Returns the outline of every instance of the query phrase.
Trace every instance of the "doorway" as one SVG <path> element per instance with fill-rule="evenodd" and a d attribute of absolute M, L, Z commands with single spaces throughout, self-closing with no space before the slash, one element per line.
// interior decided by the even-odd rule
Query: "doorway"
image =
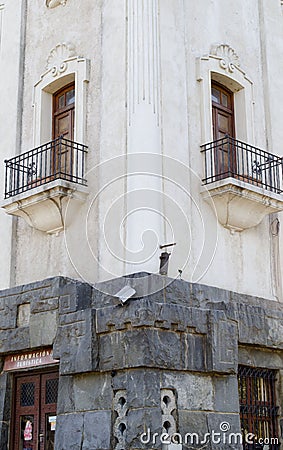
<path fill-rule="evenodd" d="M 236 165 L 236 150 L 233 138 L 235 138 L 233 93 L 226 88 L 216 82 L 212 82 L 211 90 L 212 110 L 213 137 L 215 141 L 219 141 L 215 145 L 215 172 L 220 178 L 230 176 L 234 174 Z"/>
<path fill-rule="evenodd" d="M 53 175 L 62 175 L 64 179 L 68 179 L 72 175 L 73 167 L 73 148 L 72 143 L 74 139 L 74 129 L 75 107 L 75 84 L 72 83 L 55 93 L 53 97 L 53 139 L 55 143 L 55 148 L 53 166 Z"/>
<path fill-rule="evenodd" d="M 16 375 L 14 381 L 14 423 L 12 429 L 12 450 L 54 450 L 55 433 L 56 425 L 56 414 L 59 376 L 58 372 L 49 372 L 47 373 L 40 373 L 20 375 Z"/>

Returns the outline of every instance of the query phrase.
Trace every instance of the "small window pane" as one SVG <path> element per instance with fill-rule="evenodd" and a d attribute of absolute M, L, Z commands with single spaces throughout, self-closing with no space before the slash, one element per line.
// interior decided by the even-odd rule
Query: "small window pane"
<path fill-rule="evenodd" d="M 64 94 L 60 96 L 58 100 L 58 105 L 59 109 L 63 108 L 65 105 L 65 96 Z"/>
<path fill-rule="evenodd" d="M 222 105 L 226 107 L 228 107 L 228 96 L 226 94 L 222 93 Z"/>
<path fill-rule="evenodd" d="M 69 91 L 66 94 L 66 104 L 69 105 L 75 102 L 75 89 L 73 89 Z"/>
<path fill-rule="evenodd" d="M 220 91 L 216 90 L 218 89 L 212 88 L 212 101 L 220 104 Z"/>

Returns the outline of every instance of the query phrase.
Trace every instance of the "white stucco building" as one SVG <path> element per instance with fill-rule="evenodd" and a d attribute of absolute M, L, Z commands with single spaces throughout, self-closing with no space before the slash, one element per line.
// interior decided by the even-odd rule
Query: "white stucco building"
<path fill-rule="evenodd" d="M 3 311 L 7 307 L 10 290 L 23 286 L 56 277 L 70 278 L 94 287 L 108 297 L 123 287 L 122 276 L 144 272 L 156 275 L 156 283 L 149 284 L 141 296 L 138 286 L 130 283 L 138 297 L 157 294 L 179 279 L 190 284 L 235 293 L 240 304 L 262 308 L 258 314 L 270 334 L 264 339 L 257 336 L 262 326 L 251 323 L 251 335 L 248 339 L 239 333 L 239 348 L 253 346 L 259 349 L 258 357 L 243 348 L 226 373 L 234 373 L 233 381 L 237 382 L 236 366 L 260 368 L 278 384 L 271 389 L 280 389 L 279 376 L 282 370 L 282 277 L 283 265 L 281 224 L 283 207 L 282 153 L 283 129 L 281 122 L 283 98 L 281 74 L 283 69 L 283 8 L 281 0 L 129 0 L 125 1 L 109 0 L 3 0 L 0 4 L 0 153 L 3 164 L 0 173 L 0 189 L 3 200 L 0 215 L 0 288 L 4 290 Z M 30 340 L 28 344 L 8 346 L 1 350 L 3 361 L 12 354 L 57 346 L 57 359 L 61 361 L 56 323 L 47 325 L 55 330 L 49 339 Z M 31 326 L 32 308 L 28 295 L 15 303 L 15 324 L 2 330 Z M 278 437 L 281 396 L 277 395 L 275 415 L 263 422 L 271 424 L 268 432 L 257 429 L 256 435 Z M 4 450 L 8 438 L 11 449 L 30 448 L 16 436 L 17 420 L 11 416 L 11 427 L 2 439 Z M 241 426 L 243 433 L 251 432 L 254 416 L 247 419 L 242 411 Z M 170 252 L 168 267 L 159 278 L 161 252 Z M 205 409 L 239 415 L 239 409 L 221 410 L 213 403 Z M 16 417 L 26 417 L 22 431 L 26 432 L 27 417 L 18 406 L 13 405 Z M 70 442 L 57 439 L 57 449 L 69 448 Z M 46 440 L 40 445 L 40 450 L 54 449 Z M 204 370 L 218 373 L 222 368 L 211 365 Z M 230 326 L 240 317 L 227 315 Z M 228 327 L 216 345 L 224 342 Z M 82 448 L 117 448 L 109 445 Z M 175 426 L 175 432 L 182 428 L 181 419 Z M 81 372 L 96 372 L 94 366 Z M 61 368 L 60 376 L 70 372 Z M 144 276 L 135 275 L 141 284 Z M 187 371 L 199 371 L 195 365 Z M 207 331 L 196 331 L 203 337 Z M 277 312 L 270 316 L 269 308 Z M 9 366 L 4 375 L 14 369 Z"/>

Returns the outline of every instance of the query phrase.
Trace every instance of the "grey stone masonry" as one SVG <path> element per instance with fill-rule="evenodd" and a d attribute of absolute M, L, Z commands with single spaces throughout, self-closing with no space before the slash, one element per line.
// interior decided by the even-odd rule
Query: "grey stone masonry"
<path fill-rule="evenodd" d="M 92 450 L 161 448 L 160 439 L 152 440 L 153 433 L 162 433 L 161 392 L 170 392 L 175 401 L 171 420 L 180 435 L 197 432 L 202 436 L 218 428 L 222 422 L 228 422 L 233 432 L 240 432 L 237 374 L 238 363 L 282 370 L 283 352 L 283 309 L 281 304 L 264 299 L 247 296 L 211 287 L 144 273 L 139 273 L 91 286 L 82 282 L 62 277 L 53 278 L 0 292 L 0 423 L 1 449 L 7 449 L 11 416 L 11 374 L 3 371 L 4 356 L 12 353 L 53 346 L 53 355 L 59 362 L 59 385 L 55 450 L 85 449 Z M 137 293 L 123 304 L 115 295 L 125 285 L 131 286 Z M 150 443 L 143 443 L 140 436 L 150 430 Z M 226 444 L 222 447 L 228 449 L 242 448 L 237 443 Z M 183 449 L 192 448 L 191 444 L 183 443 Z M 223 448 L 208 443 L 207 448 Z M 282 399 L 280 395 L 277 401 L 282 410 Z"/>

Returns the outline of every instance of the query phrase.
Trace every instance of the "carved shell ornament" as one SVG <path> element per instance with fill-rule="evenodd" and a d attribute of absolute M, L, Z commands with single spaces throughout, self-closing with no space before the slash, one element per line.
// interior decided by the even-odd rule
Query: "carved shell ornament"
<path fill-rule="evenodd" d="M 67 1 L 68 0 L 46 0 L 46 6 L 49 8 L 54 8 L 60 5 L 61 5 L 65 6 Z"/>
<path fill-rule="evenodd" d="M 75 46 L 70 43 L 62 43 L 57 45 L 51 50 L 47 60 L 46 69 L 51 71 L 51 72 L 54 77 L 64 72 L 67 68 L 67 60 L 75 55 Z"/>
<path fill-rule="evenodd" d="M 219 64 L 221 68 L 230 72 L 234 72 L 235 67 L 240 67 L 240 63 L 239 58 L 234 49 L 230 46 L 226 44 L 219 44 L 221 45 L 216 45 L 212 47 L 211 52 L 211 54 L 217 56 L 219 59 Z"/>

